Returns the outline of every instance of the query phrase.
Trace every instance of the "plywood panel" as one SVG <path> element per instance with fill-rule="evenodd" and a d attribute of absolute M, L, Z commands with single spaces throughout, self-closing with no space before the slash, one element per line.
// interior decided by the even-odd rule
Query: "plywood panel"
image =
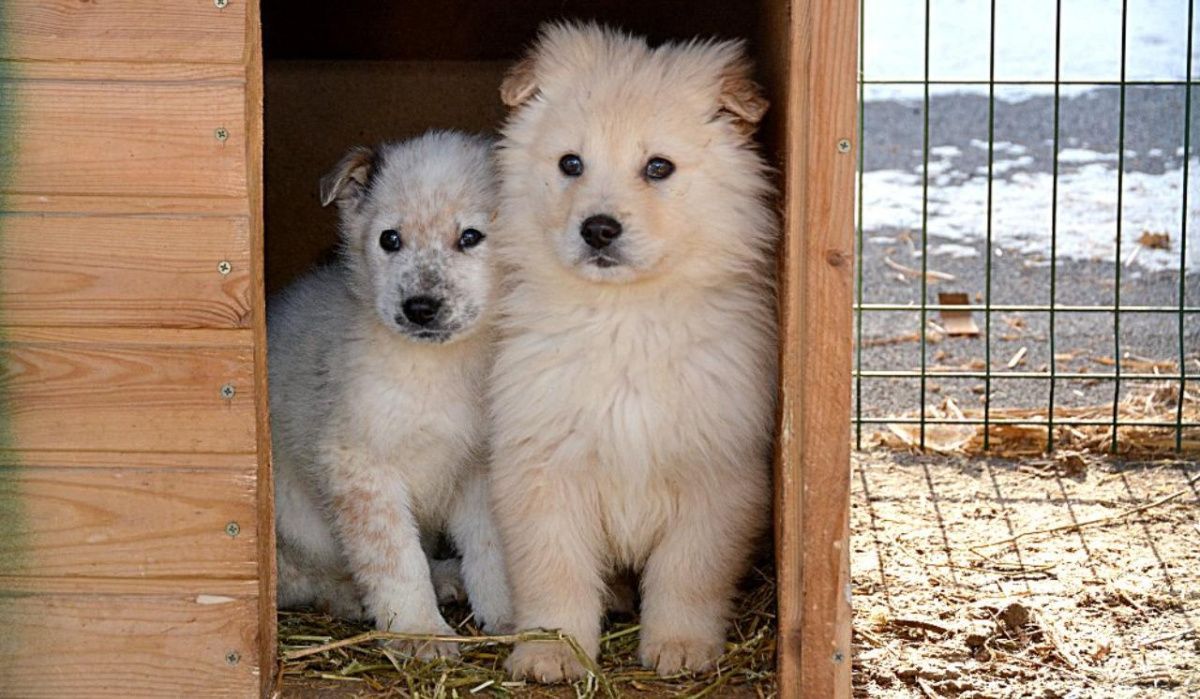
<path fill-rule="evenodd" d="M 9 144 L 10 167 L 3 189 L 11 193 L 57 195 L 118 195 L 150 197 L 244 197 L 246 192 L 243 88 L 239 85 L 198 83 L 79 82 L 0 80 L 0 91 L 10 103 Z M 217 138 L 218 129 L 224 129 L 226 139 Z"/>
<path fill-rule="evenodd" d="M 133 578 L 254 578 L 257 571 L 256 472 L 113 469 L 19 469 L 7 469 L 0 476 L 0 502 L 21 502 L 20 513 L 9 520 L 5 537 L 0 537 L 0 576 L 71 576 Z M 229 523 L 237 523 L 236 537 L 228 532 Z"/>
<path fill-rule="evenodd" d="M 234 327 L 250 325 L 250 262 L 247 219 L 237 218 L 173 218 L 17 215 L 0 215 L 0 312 L 7 325 L 210 327 Z"/>
<path fill-rule="evenodd" d="M 234 331 L 196 331 L 173 334 L 105 329 L 90 332 L 63 330 L 38 332 L 9 330 L 0 349 L 7 394 L 8 449 L 219 452 L 253 453 L 256 448 L 252 351 L 241 343 L 218 344 L 219 339 L 235 340 Z M 234 395 L 226 399 L 220 391 L 225 384 L 233 387 Z"/>
<path fill-rule="evenodd" d="M 127 697 L 252 696 L 258 693 L 259 680 L 254 648 L 257 635 L 256 598 L 198 597 L 33 595 L 0 597 L 0 686 L 6 696 L 33 697 Z"/>
<path fill-rule="evenodd" d="M 781 400 L 776 489 L 779 645 L 778 685 L 781 698 L 838 699 L 851 696 L 849 537 L 849 472 L 854 183 L 855 151 L 837 148 L 843 138 L 853 145 L 856 113 L 857 3 L 838 0 L 793 0 L 788 18 L 787 93 L 784 110 L 785 177 L 781 299 Z"/>
<path fill-rule="evenodd" d="M 239 63 L 243 62 L 246 0 L 234 0 L 221 9 L 211 0 L 21 0 L 5 0 L 4 12 L 0 14 L 0 35 L 7 39 L 0 46 L 0 58 L 51 60 L 189 61 L 217 63 Z"/>

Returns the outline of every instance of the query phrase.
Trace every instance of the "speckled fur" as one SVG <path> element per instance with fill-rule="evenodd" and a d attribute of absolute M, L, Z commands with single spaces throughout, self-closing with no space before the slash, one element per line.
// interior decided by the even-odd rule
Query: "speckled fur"
<path fill-rule="evenodd" d="M 483 387 L 488 369 L 491 340 L 489 310 L 493 293 L 490 239 L 466 251 L 454 247 L 462 230 L 471 226 L 489 235 L 496 197 L 487 141 L 444 131 L 371 151 L 356 148 L 323 184 L 327 200 L 336 200 L 341 213 L 342 262 L 299 280 L 269 305 L 269 356 L 276 494 L 280 606 L 319 605 L 343 616 L 372 618 L 379 629 L 416 633 L 452 633 L 438 611 L 435 586 L 452 591 L 453 580 L 432 580 L 426 553 L 440 532 L 448 532 L 463 556 L 461 575 L 478 620 L 490 629 L 507 627 L 510 614 L 503 565 L 487 502 Z M 434 293 L 446 301 L 434 335 L 403 320 L 400 306 L 406 298 Z M 387 253 L 377 243 L 384 229 L 399 229 L 405 245 L 399 252 Z M 453 645 L 404 646 L 421 655 L 454 654 Z M 453 567 L 434 565 L 435 570 L 454 575 Z"/>
<path fill-rule="evenodd" d="M 506 273 L 499 342 L 490 393 L 494 435 L 492 479 L 495 510 L 508 561 L 517 628 L 559 628 L 573 635 L 588 653 L 597 653 L 606 574 L 631 567 L 642 573 L 640 659 L 661 674 L 709 669 L 722 650 L 736 584 L 770 515 L 769 458 L 775 401 L 776 337 L 772 252 L 777 234 L 768 169 L 748 136 L 765 109 L 739 43 L 700 41 L 649 48 L 644 41 L 592 25 L 551 25 L 502 86 L 502 97 L 515 108 L 503 130 L 501 149 L 500 254 Z M 562 644 L 519 643 L 509 661 L 513 675 L 545 681 L 577 677 L 582 666 Z M 625 231 L 607 251 L 622 264 L 605 268 L 588 262 L 590 253 L 579 234 L 581 220 L 600 213 L 620 220 Z M 649 157 L 673 160 L 677 171 L 661 182 L 641 176 Z M 579 178 L 564 177 L 557 164 L 566 152 L 580 155 L 586 167 Z"/>

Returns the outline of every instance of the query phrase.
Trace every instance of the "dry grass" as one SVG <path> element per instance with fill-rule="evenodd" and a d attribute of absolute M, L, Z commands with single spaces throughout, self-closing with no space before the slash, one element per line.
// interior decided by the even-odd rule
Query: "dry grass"
<path fill-rule="evenodd" d="M 1176 441 L 1174 427 L 1157 427 L 1133 424 L 1139 422 L 1175 422 L 1180 405 L 1179 383 L 1173 382 L 1159 385 L 1148 385 L 1131 392 L 1118 406 L 1118 453 L 1124 457 L 1149 458 L 1175 455 Z M 999 424 L 988 427 L 988 454 L 1008 458 L 1030 457 L 1045 452 L 1047 445 L 1047 427 L 1040 425 Z M 984 429 L 983 425 L 927 424 L 925 428 L 925 450 L 934 453 L 958 455 L 980 454 L 984 451 Z M 1054 440 L 1057 461 L 1069 461 L 1081 453 L 1103 453 L 1109 451 L 1112 443 L 1112 426 L 1055 425 Z M 878 445 L 893 449 L 916 450 L 920 445 L 919 425 L 892 423 L 874 437 Z M 1080 407 L 1057 407 L 1054 412 L 1056 422 L 1075 420 L 1111 420 L 1113 412 L 1112 403 Z M 927 418 L 983 419 L 983 409 L 962 409 L 950 398 L 928 408 Z M 1027 408 L 993 408 L 989 419 L 1045 422 L 1048 418 L 1047 410 Z M 1183 396 L 1182 419 L 1184 423 L 1200 421 L 1200 395 L 1187 391 Z M 1184 454 L 1200 454 L 1200 430 L 1185 427 L 1181 446 Z M 918 417 L 917 412 L 904 417 Z"/>
<path fill-rule="evenodd" d="M 315 613 L 281 612 L 279 616 L 280 678 L 286 686 L 316 680 L 328 693 L 331 683 L 343 683 L 347 693 L 369 692 L 373 695 L 440 698 L 482 696 L 575 697 L 662 696 L 694 697 L 739 695 L 764 697 L 774 695 L 775 614 L 773 570 L 757 568 L 749 578 L 725 654 L 714 671 L 703 675 L 660 678 L 640 665 L 637 656 L 638 626 L 631 621 L 614 621 L 602 638 L 601 658 L 587 678 L 569 687 L 545 687 L 509 680 L 503 665 L 512 643 L 520 640 L 557 639 L 563 636 L 553 632 L 536 632 L 506 636 L 483 636 L 473 624 L 466 610 L 457 606 L 447 611 L 460 636 L 452 638 L 418 637 L 422 640 L 452 640 L 460 644 L 461 658 L 425 662 L 400 656 L 379 643 L 379 639 L 402 636 L 372 632 L 366 626 Z"/>

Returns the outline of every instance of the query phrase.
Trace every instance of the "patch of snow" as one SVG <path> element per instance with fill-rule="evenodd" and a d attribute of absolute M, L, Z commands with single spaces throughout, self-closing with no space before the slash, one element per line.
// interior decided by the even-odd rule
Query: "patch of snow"
<path fill-rule="evenodd" d="M 1127 262 L 1139 247 L 1133 263 L 1149 271 L 1180 269 L 1180 244 L 1182 168 L 1158 174 L 1127 172 L 1124 177 L 1121 259 Z M 1108 261 L 1116 260 L 1117 172 L 1104 162 L 1089 162 L 1073 172 L 1059 174 L 1056 249 L 1060 258 Z M 1052 176 L 1048 173 L 1015 172 L 1010 179 L 995 179 L 992 188 L 992 239 L 994 247 L 1032 255 L 1050 256 L 1052 200 Z M 973 178 L 953 187 L 930 183 L 928 205 L 928 234 L 966 245 L 987 240 L 987 178 Z M 922 184 L 920 174 L 883 169 L 863 174 L 863 230 L 874 231 L 889 226 L 920 230 L 922 213 Z M 1200 226 L 1189 226 L 1187 273 L 1200 272 Z M 1167 232 L 1171 244 L 1168 250 L 1145 249 L 1136 241 L 1143 231 Z M 1189 179 L 1189 221 L 1200 221 L 1200 178 Z M 1200 159 L 1191 159 L 1189 168 L 1200 171 Z"/>
<path fill-rule="evenodd" d="M 989 77 L 991 46 L 990 0 L 929 0 L 929 78 L 947 81 L 985 80 Z M 869 80 L 921 80 L 925 74 L 925 0 L 864 0 L 863 16 L 865 43 L 863 74 Z M 1060 78 L 1065 81 L 1114 81 L 1121 78 L 1121 3 L 1114 0 L 1062 0 Z M 1187 21 L 1188 0 L 1128 0 L 1126 59 L 1126 80 L 1181 80 L 1186 78 L 1188 32 Z M 997 80 L 1053 80 L 1055 64 L 1055 3 L 1048 0 L 1008 0 L 996 3 L 995 44 L 995 76 Z M 869 99 L 913 99 L 912 86 L 871 85 Z M 1032 92 L 1017 86 L 997 91 L 997 97 L 1008 101 L 1026 99 Z M 1193 27 L 1193 70 L 1200 75 L 1200 27 Z M 988 94 L 988 85 L 954 85 L 957 92 Z M 1087 85 L 1062 87 L 1064 96 L 1087 91 Z M 916 85 L 915 97 L 921 96 L 922 87 Z"/>
<path fill-rule="evenodd" d="M 952 158 L 961 156 L 962 152 L 958 147 L 951 145 L 943 145 L 930 148 L 930 155 L 942 158 Z"/>
<path fill-rule="evenodd" d="M 929 252 L 933 256 L 948 256 L 955 259 L 980 257 L 981 253 L 977 248 L 967 245 L 955 243 L 942 243 L 932 247 Z"/>
<path fill-rule="evenodd" d="M 1087 149 L 1073 148 L 1066 148 L 1059 151 L 1058 159 L 1060 163 L 1084 163 L 1107 162 L 1115 162 L 1119 159 L 1116 153 L 1101 153 Z"/>

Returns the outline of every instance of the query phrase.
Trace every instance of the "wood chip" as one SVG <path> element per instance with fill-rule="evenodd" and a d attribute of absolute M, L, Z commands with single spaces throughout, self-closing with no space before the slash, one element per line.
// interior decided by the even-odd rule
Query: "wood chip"
<path fill-rule="evenodd" d="M 971 311 L 963 310 L 943 309 L 940 313 L 941 320 L 947 334 L 952 337 L 976 337 L 980 336 L 980 330 L 973 318 Z M 938 294 L 938 303 L 943 306 L 962 305 L 969 305 L 968 294 L 959 292 L 942 292 Z"/>
<path fill-rule="evenodd" d="M 1168 233 L 1164 232 L 1159 232 L 1143 231 L 1139 237 L 1138 242 L 1141 246 L 1152 249 L 1170 250 L 1170 237 Z"/>
<path fill-rule="evenodd" d="M 1019 365 L 1024 363 L 1028 348 L 1023 346 L 1011 357 L 1007 364 L 1007 369 L 1014 369 Z"/>
<path fill-rule="evenodd" d="M 922 275 L 922 271 L 896 262 L 889 257 L 885 257 L 884 261 L 887 266 L 905 276 L 919 279 Z M 950 281 L 955 281 L 956 277 L 951 274 L 927 269 L 924 274 L 927 282 Z"/>

